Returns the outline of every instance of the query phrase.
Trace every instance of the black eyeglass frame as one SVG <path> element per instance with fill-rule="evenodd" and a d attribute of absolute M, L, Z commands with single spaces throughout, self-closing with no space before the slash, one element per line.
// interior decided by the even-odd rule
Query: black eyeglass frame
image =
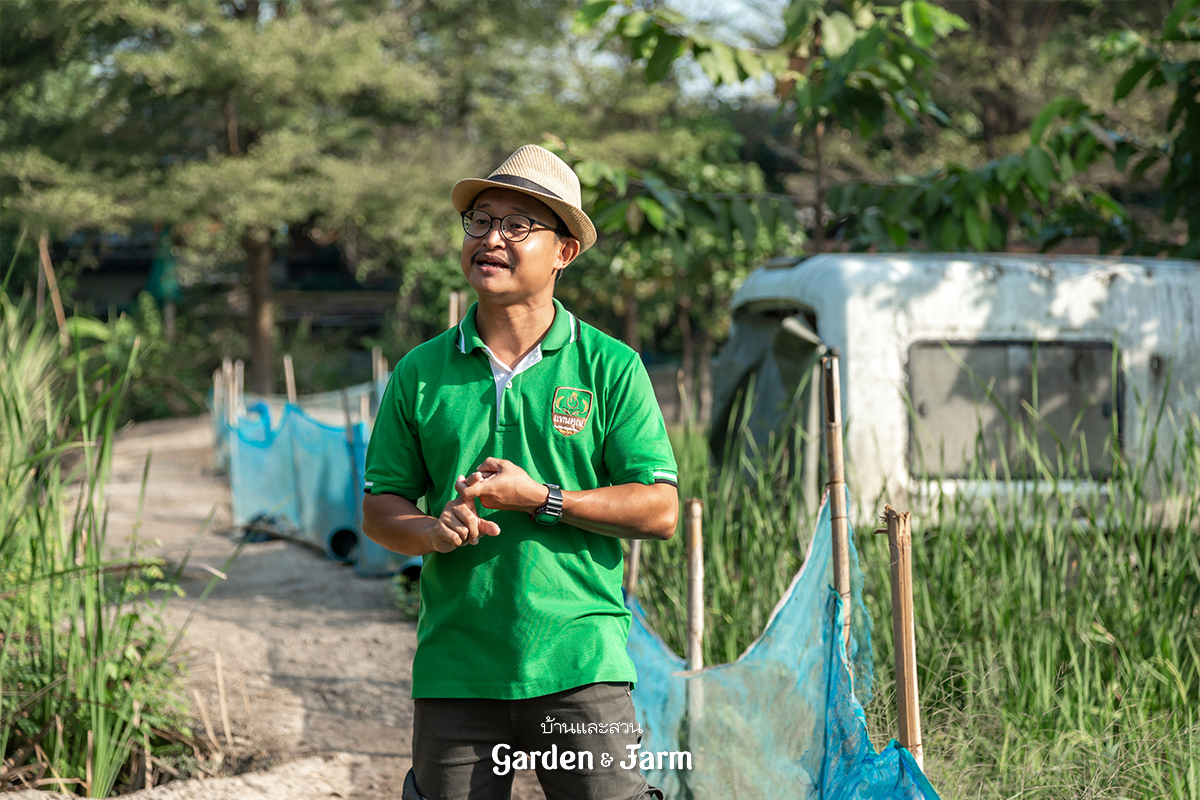
<path fill-rule="evenodd" d="M 518 243 L 526 240 L 530 234 L 536 230 L 550 230 L 561 236 L 573 236 L 570 231 L 548 225 L 527 215 L 514 213 L 500 217 L 496 217 L 481 209 L 469 209 L 460 213 L 464 233 L 471 238 L 484 238 L 489 235 L 496 221 L 500 221 L 500 234 L 507 242 Z M 530 225 L 529 230 L 520 239 L 514 239 L 505 232 L 505 221 L 513 217 L 516 217 L 527 221 Z M 488 219 L 488 226 L 487 231 L 480 235 L 470 234 L 469 229 L 471 222 L 468 218 L 468 214 L 475 215 L 485 215 Z M 537 224 L 542 228 L 533 228 Z"/>

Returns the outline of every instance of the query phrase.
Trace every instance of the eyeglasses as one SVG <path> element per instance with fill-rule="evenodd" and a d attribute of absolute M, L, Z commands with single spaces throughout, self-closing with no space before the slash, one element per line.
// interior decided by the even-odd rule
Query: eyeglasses
<path fill-rule="evenodd" d="M 567 232 L 520 214 L 510 214 L 499 219 L 479 209 L 472 209 L 461 213 L 463 227 L 466 234 L 473 238 L 484 238 L 489 234 L 495 221 L 499 220 L 501 236 L 508 241 L 515 243 L 523 241 L 535 230 L 540 229 L 551 230 L 561 235 L 571 235 Z M 542 227 L 535 229 L 534 224 Z"/>

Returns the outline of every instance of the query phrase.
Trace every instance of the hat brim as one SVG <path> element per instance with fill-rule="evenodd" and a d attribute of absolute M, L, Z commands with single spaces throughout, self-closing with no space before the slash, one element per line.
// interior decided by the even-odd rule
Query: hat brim
<path fill-rule="evenodd" d="M 597 238 L 596 230 L 590 218 L 580 209 L 554 195 L 508 182 L 486 179 L 465 179 L 456 183 L 452 191 L 452 202 L 456 210 L 461 213 L 469 209 L 477 196 L 483 191 L 490 188 L 501 188 L 515 191 L 535 197 L 553 210 L 563 221 L 574 238 L 580 242 L 580 252 L 585 251 L 593 245 Z"/>

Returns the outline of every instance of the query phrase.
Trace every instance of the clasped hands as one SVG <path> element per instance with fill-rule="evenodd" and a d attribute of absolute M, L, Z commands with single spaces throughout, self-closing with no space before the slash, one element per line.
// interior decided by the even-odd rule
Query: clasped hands
<path fill-rule="evenodd" d="M 464 544 L 478 544 L 480 535 L 495 536 L 501 533 L 499 525 L 478 515 L 474 501 L 478 499 L 483 508 L 532 512 L 545 503 L 549 495 L 546 486 L 533 480 L 526 471 L 511 461 L 488 457 L 469 476 L 459 476 L 454 486 L 458 496 L 447 504 L 435 522 L 433 533 L 433 549 L 439 552 L 449 552 Z"/>

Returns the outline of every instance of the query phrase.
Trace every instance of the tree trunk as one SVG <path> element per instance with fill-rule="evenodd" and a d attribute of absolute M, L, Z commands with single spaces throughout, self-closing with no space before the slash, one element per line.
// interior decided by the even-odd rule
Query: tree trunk
<path fill-rule="evenodd" d="M 634 350 L 641 353 L 639 307 L 633 281 L 627 278 L 624 282 L 623 297 L 624 308 L 623 337 L 624 342 Z"/>
<path fill-rule="evenodd" d="M 274 308 L 270 275 L 272 252 L 269 230 L 259 228 L 247 230 L 243 237 L 243 245 L 246 253 L 247 269 L 250 279 L 251 319 L 250 332 L 251 358 L 251 385 L 254 392 L 262 394 L 273 393 L 273 354 Z"/>
<path fill-rule="evenodd" d="M 702 325 L 700 335 L 699 359 L 697 368 L 699 389 L 698 412 L 698 421 L 703 425 L 711 422 L 713 397 L 713 383 L 712 362 L 715 343 L 710 328 L 706 325 Z"/>
<path fill-rule="evenodd" d="M 686 425 L 691 423 L 694 417 L 692 412 L 695 394 L 695 343 L 690 321 L 691 299 L 685 294 L 681 294 L 678 303 L 678 324 L 682 339 L 683 351 L 682 377 L 680 384 L 679 422 Z"/>

